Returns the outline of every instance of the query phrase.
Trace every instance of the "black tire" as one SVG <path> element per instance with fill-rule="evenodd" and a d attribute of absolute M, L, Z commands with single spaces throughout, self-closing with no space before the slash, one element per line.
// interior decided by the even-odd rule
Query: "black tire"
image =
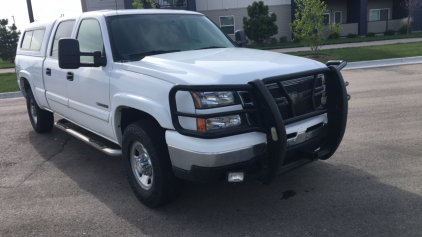
<path fill-rule="evenodd" d="M 53 113 L 49 112 L 50 111 L 43 110 L 39 107 L 35 99 L 31 90 L 27 90 L 27 109 L 30 121 L 34 130 L 38 133 L 44 133 L 49 132 L 52 130 L 54 123 L 54 117 Z"/>
<path fill-rule="evenodd" d="M 147 207 L 154 208 L 171 201 L 178 197 L 183 187 L 183 181 L 179 179 L 174 175 L 165 139 L 165 131 L 155 120 L 144 120 L 142 121 L 133 123 L 126 128 L 123 135 L 123 142 L 122 146 L 123 162 L 124 168 L 131 187 L 137 198 Z M 151 176 L 146 175 L 147 178 L 151 177 L 151 186 L 146 188 L 141 186 L 142 181 L 138 181 L 144 174 L 136 169 L 136 165 L 132 165 L 135 159 L 131 156 L 137 152 L 135 148 L 139 143 L 145 148 L 149 161 L 152 166 L 152 172 Z M 138 153 L 138 157 L 144 155 Z"/>

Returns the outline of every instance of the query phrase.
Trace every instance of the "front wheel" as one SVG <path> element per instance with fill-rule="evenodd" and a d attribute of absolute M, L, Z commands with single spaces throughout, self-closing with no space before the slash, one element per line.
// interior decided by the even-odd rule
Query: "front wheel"
<path fill-rule="evenodd" d="M 53 113 L 50 112 L 45 110 L 42 110 L 38 105 L 31 90 L 27 90 L 27 109 L 30 121 L 34 130 L 38 133 L 43 133 L 51 131 L 53 127 L 54 123 L 54 117 Z"/>
<path fill-rule="evenodd" d="M 152 208 L 173 200 L 178 196 L 182 188 L 183 182 L 173 174 L 172 168 L 164 135 L 164 131 L 154 120 L 144 120 L 132 124 L 127 127 L 124 132 L 122 149 L 123 155 L 123 163 L 131 188 L 139 200 L 145 205 Z"/>

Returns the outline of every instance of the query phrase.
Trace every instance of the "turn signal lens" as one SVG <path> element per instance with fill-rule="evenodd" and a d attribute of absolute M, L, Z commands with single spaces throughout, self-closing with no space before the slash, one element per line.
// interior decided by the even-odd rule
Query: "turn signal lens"
<path fill-rule="evenodd" d="M 199 132 L 206 132 L 206 130 L 205 119 L 199 118 L 197 118 L 197 127 Z"/>

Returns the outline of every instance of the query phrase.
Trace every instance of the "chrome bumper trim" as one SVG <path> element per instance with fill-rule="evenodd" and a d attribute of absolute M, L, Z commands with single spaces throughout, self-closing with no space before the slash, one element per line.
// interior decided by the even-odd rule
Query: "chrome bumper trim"
<path fill-rule="evenodd" d="M 311 139 L 318 136 L 322 134 L 325 126 L 326 126 L 326 123 L 323 123 L 322 126 L 319 127 L 311 131 L 299 133 L 293 138 L 288 139 L 287 142 L 287 147 L 293 146 L 301 143 Z"/>
<path fill-rule="evenodd" d="M 262 154 L 267 143 L 263 143 L 248 147 L 246 147 L 241 149 L 224 152 L 214 153 L 206 153 L 187 150 L 168 145 L 169 152 L 171 161 L 173 166 L 185 170 L 190 170 L 191 166 L 208 167 L 219 167 L 247 161 Z"/>

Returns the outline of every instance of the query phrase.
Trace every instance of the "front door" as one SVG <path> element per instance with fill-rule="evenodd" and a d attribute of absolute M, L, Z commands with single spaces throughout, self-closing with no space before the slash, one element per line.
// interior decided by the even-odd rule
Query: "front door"
<path fill-rule="evenodd" d="M 77 69 L 68 70 L 68 76 L 73 78 L 67 82 L 67 87 L 69 98 L 69 107 L 72 115 L 71 119 L 78 124 L 91 129 L 95 132 L 108 138 L 114 140 L 110 118 L 109 78 L 112 67 L 112 62 L 108 62 L 105 67 L 81 67 Z M 78 30 L 75 36 L 79 43 L 81 52 L 90 52 L 101 51 L 103 56 L 112 57 L 111 52 L 107 53 L 105 50 L 103 37 L 105 33 L 101 31 L 100 22 L 94 18 L 87 18 L 79 21 Z M 81 56 L 81 63 L 93 63 L 93 57 L 89 56 Z"/>

